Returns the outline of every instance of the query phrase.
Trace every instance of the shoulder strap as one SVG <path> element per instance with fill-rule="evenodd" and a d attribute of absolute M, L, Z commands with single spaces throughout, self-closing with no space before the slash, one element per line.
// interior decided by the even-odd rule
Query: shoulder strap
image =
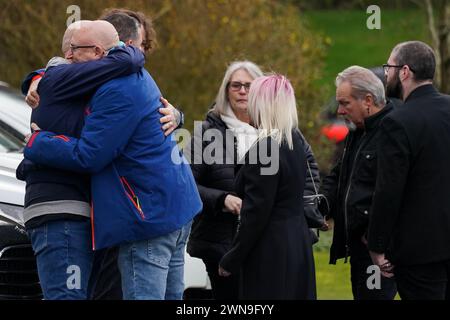
<path fill-rule="evenodd" d="M 311 178 L 312 183 L 314 188 L 315 194 L 318 195 L 318 191 L 315 183 L 314 178 L 312 174 L 311 167 L 310 169 L 309 161 L 306 161 L 307 166 L 309 174 Z"/>

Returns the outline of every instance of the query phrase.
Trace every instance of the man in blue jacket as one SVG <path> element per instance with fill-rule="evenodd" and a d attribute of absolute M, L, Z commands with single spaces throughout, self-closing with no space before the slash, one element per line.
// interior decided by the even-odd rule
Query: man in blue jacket
<path fill-rule="evenodd" d="M 102 84 L 115 77 L 125 73 L 121 73 L 130 68 L 132 61 L 138 68 L 142 63 L 142 57 L 140 53 L 132 48 L 112 50 L 108 58 L 102 61 L 96 60 L 86 64 L 83 68 L 73 66 L 75 72 L 66 72 L 63 77 L 53 83 L 47 79 L 40 91 L 47 94 L 40 108 L 34 109 L 39 105 L 40 97 L 37 91 L 39 81 L 43 74 L 43 70 L 31 73 L 24 82 L 22 88 L 27 97 L 27 101 L 33 109 L 32 121 L 38 122 L 46 130 L 79 137 L 84 120 L 84 112 L 85 102 L 78 98 L 79 92 L 74 90 L 79 84 L 80 79 L 91 79 L 84 89 L 97 88 Z M 28 228 L 37 227 L 46 223 L 46 221 L 69 220 L 80 219 L 80 213 L 75 208 L 74 204 L 78 202 L 80 207 L 87 208 L 84 212 L 89 213 L 89 177 L 59 170 L 54 168 L 38 168 L 25 159 L 18 171 L 23 180 L 28 175 L 25 208 L 26 224 Z M 92 269 L 88 287 L 88 299 L 121 299 L 122 295 L 120 274 L 117 267 L 118 247 L 95 251 Z M 120 12 L 107 16 L 104 20 L 111 22 L 118 32 L 120 40 L 127 44 L 137 47 L 142 51 L 143 33 L 139 32 L 140 22 L 128 15 Z M 53 287 L 52 291 L 44 290 L 44 294 L 47 299 L 61 299 L 82 298 L 74 294 L 67 295 L 66 280 L 70 275 L 63 273 L 62 277 L 44 277 L 41 283 L 44 288 Z M 164 99 L 161 100 L 167 106 L 159 110 L 164 116 L 160 120 L 165 135 L 169 135 L 182 121 L 182 115 Z M 79 24 L 75 23 L 68 27 L 63 39 L 62 50 L 66 57 L 71 59 L 70 42 L 74 28 Z M 70 62 L 60 58 L 54 58 L 49 63 L 49 67 Z M 60 279 L 61 285 L 50 286 L 46 285 L 48 279 Z M 45 261 L 45 249 L 38 256 L 39 265 L 43 265 Z M 60 91 L 64 91 L 74 96 L 74 100 L 61 96 Z M 87 245 L 88 249 L 80 252 L 90 257 L 92 249 Z M 84 292 L 86 288 L 82 280 L 79 292 Z M 47 269 L 52 274 L 50 269 L 40 267 L 42 275 Z M 65 237 L 70 238 L 72 233 L 68 232 Z M 52 118 L 48 117 L 47 112 L 52 112 Z M 65 216 L 58 212 L 66 212 Z M 76 255 L 74 259 L 78 259 L 80 255 Z M 87 238 L 85 243 L 91 243 Z M 60 97 L 55 99 L 52 95 Z M 53 89 L 48 93 L 48 88 Z"/>
<path fill-rule="evenodd" d="M 90 209 L 90 177 L 86 174 L 81 174 L 40 165 L 36 165 L 25 159 L 19 167 L 17 173 L 18 177 L 26 181 L 24 220 L 36 257 L 39 276 L 45 299 L 87 299 L 87 286 L 91 271 L 93 257 L 91 244 Z M 39 123 L 43 128 L 50 129 L 59 134 L 66 134 L 79 137 L 83 125 L 88 97 L 93 95 L 100 85 L 112 79 L 139 71 L 145 61 L 139 50 L 132 48 L 117 48 L 104 58 L 105 51 L 117 46 L 119 40 L 115 29 L 109 24 L 82 22 L 90 25 L 92 31 L 96 33 L 96 37 L 90 44 L 95 46 L 90 53 L 95 63 L 68 64 L 60 67 L 50 67 L 39 88 L 43 94 L 38 108 L 32 111 L 32 121 Z M 69 36 L 78 24 L 74 24 L 65 34 Z"/>
<path fill-rule="evenodd" d="M 80 139 L 43 131 L 34 132 L 25 149 L 25 157 L 37 163 L 67 170 L 91 173 L 92 209 L 92 231 L 94 248 L 99 249 L 120 244 L 119 265 L 122 277 L 122 287 L 125 299 L 181 299 L 183 290 L 184 249 L 192 218 L 201 210 L 201 203 L 190 168 L 179 151 L 175 142 L 165 137 L 160 128 L 158 111 L 160 92 L 150 75 L 142 68 L 138 73 L 112 80 L 100 87 L 88 104 L 89 110 Z M 72 35 L 71 48 L 92 50 L 89 40 L 89 29 L 82 26 Z M 72 50 L 74 61 L 87 61 L 94 58 L 94 53 Z M 63 72 L 64 66 L 60 66 L 58 72 Z"/>

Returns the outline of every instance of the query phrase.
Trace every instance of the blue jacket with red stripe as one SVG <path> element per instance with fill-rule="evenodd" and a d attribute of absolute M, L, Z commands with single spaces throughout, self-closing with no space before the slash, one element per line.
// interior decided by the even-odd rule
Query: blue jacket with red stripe
<path fill-rule="evenodd" d="M 167 234 L 180 228 L 192 220 L 195 215 L 201 211 L 202 205 L 190 167 L 172 137 L 165 137 L 159 123 L 160 92 L 156 84 L 146 70 L 142 69 L 138 73 L 112 80 L 99 88 L 90 102 L 91 112 L 86 117 L 80 139 L 65 136 L 46 131 L 35 132 L 29 141 L 24 151 L 26 158 L 38 163 L 68 170 L 91 173 L 93 239 L 94 250 L 123 243 L 143 240 Z"/>
<path fill-rule="evenodd" d="M 89 100 L 100 86 L 115 78 L 128 75 L 137 72 L 144 66 L 145 60 L 143 55 L 138 48 L 131 47 L 118 47 L 113 50 L 104 58 L 82 63 L 65 64 L 35 71 L 26 77 L 22 85 L 22 92 L 26 94 L 33 78 L 38 75 L 43 76 L 38 88 L 40 99 L 39 107 L 32 110 L 31 121 L 37 123 L 41 129 L 79 138 L 83 127 L 86 108 Z M 27 191 L 25 199 L 25 207 L 38 203 L 62 200 L 74 200 L 89 202 L 90 196 L 90 178 L 88 174 L 81 174 L 44 165 L 38 165 L 24 158 L 17 170 L 17 177 L 21 180 L 25 180 L 27 184 Z"/>

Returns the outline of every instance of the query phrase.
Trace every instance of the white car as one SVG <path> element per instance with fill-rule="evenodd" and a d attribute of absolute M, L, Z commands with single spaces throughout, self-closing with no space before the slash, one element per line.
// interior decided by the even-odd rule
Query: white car
<path fill-rule="evenodd" d="M 29 125 L 31 110 L 20 95 L 0 82 L 0 299 L 42 299 L 42 294 L 37 273 L 36 264 L 29 240 L 25 231 L 22 217 L 25 191 L 25 183 L 16 179 L 16 169 L 23 157 L 24 136 L 30 132 Z M 190 257 L 186 252 L 185 257 L 185 298 L 209 297 L 210 292 L 210 283 L 203 262 L 199 259 Z"/>

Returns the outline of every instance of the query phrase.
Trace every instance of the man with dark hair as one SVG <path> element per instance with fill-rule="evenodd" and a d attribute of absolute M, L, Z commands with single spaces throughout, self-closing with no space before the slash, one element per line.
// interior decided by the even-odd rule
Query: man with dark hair
<path fill-rule="evenodd" d="M 117 262 L 119 253 L 119 249 L 117 246 L 95 251 L 92 274 L 89 283 L 89 298 L 95 300 L 121 300 L 123 295 L 122 292 L 121 277 Z M 144 53 L 144 33 L 142 24 L 134 16 L 132 11 L 119 9 L 114 9 L 104 13 L 100 19 L 110 22 L 118 31 L 119 39 L 127 45 L 132 45 L 140 49 Z M 182 116 L 180 112 L 169 104 L 166 108 L 160 110 L 161 113 L 165 114 L 164 121 L 174 119 L 177 125 L 172 125 L 172 129 L 164 123 L 163 129 L 167 129 L 165 133 L 167 135 L 179 126 L 181 126 Z"/>
<path fill-rule="evenodd" d="M 90 299 L 99 300 L 118 300 L 122 299 L 122 293 L 121 276 L 118 267 L 117 262 L 119 251 L 118 246 L 95 251 L 92 275 L 89 284 L 89 290 Z M 118 31 L 119 39 L 127 45 L 132 45 L 141 49 L 145 53 L 144 41 L 145 31 L 143 30 L 142 17 L 138 20 L 137 13 L 123 9 L 113 9 L 105 12 L 100 19 L 110 22 Z M 169 104 L 167 107 L 159 111 L 164 114 L 167 119 L 163 119 L 164 121 L 169 120 L 174 118 L 176 125 L 172 125 L 172 129 L 167 123 L 163 125 L 167 135 L 179 126 L 182 126 L 182 113 Z"/>
<path fill-rule="evenodd" d="M 159 116 L 157 111 L 160 106 L 160 91 L 146 69 L 140 68 L 138 72 L 126 77 L 121 77 L 107 82 L 98 89 L 89 101 L 88 113 L 79 139 L 39 130 L 36 124 L 31 124 L 34 131 L 24 151 L 25 157 L 36 163 L 78 172 L 91 172 L 91 184 L 92 200 L 91 209 L 92 243 L 94 250 L 120 245 L 118 261 L 122 280 L 123 295 L 125 299 L 181 299 L 183 292 L 183 276 L 185 247 L 192 219 L 201 209 L 201 203 L 190 168 L 180 152 L 172 152 L 178 147 L 174 141 L 165 137 L 158 124 Z M 93 42 L 90 25 L 82 24 L 71 37 L 72 58 L 74 62 L 92 61 L 95 57 L 91 51 L 78 51 L 73 48 L 93 49 L 89 43 Z M 117 32 L 111 24 L 105 21 L 98 21 L 113 29 L 118 41 Z M 52 82 L 48 77 L 44 77 L 42 83 Z M 59 72 L 66 70 L 62 66 Z M 56 80 L 59 74 L 52 79 Z"/>
<path fill-rule="evenodd" d="M 418 82 L 429 80 L 434 78 L 436 64 L 433 49 L 419 41 L 411 41 L 399 44 L 393 49 L 391 56 L 395 56 L 395 65 L 393 66 L 388 63 L 385 65 L 385 71 L 388 71 L 391 66 L 396 69 L 406 65 L 412 66 L 408 69 L 414 74 L 414 79 Z M 393 72 L 391 80 L 387 87 L 387 95 L 403 99 L 404 94 L 403 92 L 404 88 L 399 80 L 399 76 L 400 72 Z"/>
<path fill-rule="evenodd" d="M 107 21 L 115 27 L 118 33 L 121 40 L 127 45 L 132 45 L 138 48 L 140 48 L 143 40 L 139 29 L 140 25 L 138 21 L 134 18 L 128 15 L 121 13 L 115 13 L 104 17 L 101 19 Z"/>
<path fill-rule="evenodd" d="M 34 180 L 29 180 L 38 174 L 43 170 L 30 169 L 31 165 L 26 166 L 22 164 L 17 174 L 23 179 L 27 179 L 27 198 L 26 203 L 29 207 L 28 217 L 37 217 L 28 221 L 28 228 L 38 227 L 51 218 L 56 219 L 62 216 L 67 220 L 82 211 L 84 216 L 89 216 L 89 195 L 84 198 L 77 197 L 73 198 L 83 204 L 83 211 L 79 208 L 68 210 L 66 205 L 70 204 L 70 208 L 74 208 L 73 201 L 68 195 L 69 186 L 74 181 L 81 181 L 84 176 L 72 173 L 73 178 L 67 179 L 68 172 L 63 177 L 64 183 L 57 188 L 58 192 L 53 191 L 58 171 L 52 167 L 52 175 L 47 174 L 37 182 L 47 182 L 38 184 Z M 89 282 L 89 288 L 87 288 L 87 281 L 82 283 L 82 295 L 75 298 L 99 298 L 120 299 L 122 296 L 119 271 L 117 267 L 117 248 L 112 248 L 95 252 L 94 256 L 92 276 Z M 142 41 L 142 35 L 139 30 L 140 26 L 136 19 L 124 14 L 115 14 L 110 18 L 115 23 L 114 27 L 124 31 L 125 35 L 119 34 L 120 39 L 125 39 L 128 44 L 133 44 L 139 48 Z M 78 136 L 81 129 L 84 115 L 84 110 L 80 107 L 80 115 L 70 123 L 77 129 L 78 134 L 64 129 L 64 125 L 68 120 L 54 122 L 57 127 L 46 125 L 48 117 L 37 118 L 37 114 L 46 114 L 42 106 L 33 111 L 35 121 L 44 128 L 71 135 Z M 181 117 L 179 112 L 163 99 L 165 106 L 159 110 L 164 116 L 160 119 L 165 135 L 170 134 L 180 122 Z M 41 100 L 37 92 L 39 81 L 42 75 L 35 72 L 24 83 L 23 90 L 28 91 L 27 102 L 35 108 Z M 68 28 L 64 37 L 62 47 L 67 59 L 73 51 L 82 49 L 71 49 L 70 44 L 75 23 Z M 92 83 L 98 82 L 98 86 L 116 76 L 112 73 L 105 76 L 97 71 L 97 78 Z M 81 194 L 89 194 L 89 177 L 87 176 L 83 185 L 73 188 Z M 67 213 L 58 215 L 53 213 L 57 210 L 49 207 L 50 200 L 66 209 L 59 209 Z M 61 298 L 66 299 L 71 297 L 60 294 L 46 293 L 46 298 L 51 299 Z M 91 249 L 86 254 L 89 258 L 89 265 L 92 265 Z M 59 107 L 58 114 L 65 117 L 66 113 Z M 46 104 L 48 97 L 42 97 L 42 103 Z M 43 285 L 47 284 L 46 278 L 41 280 Z M 136 37 L 128 40 L 127 35 Z M 42 213 L 36 211 L 42 207 Z M 54 290 L 61 290 L 60 285 Z M 90 274 L 82 270 L 86 276 Z M 86 242 L 90 245 L 86 236 Z M 91 234 L 88 229 L 87 234 Z M 116 69 L 121 68 L 117 65 Z M 45 193 L 49 194 L 46 198 Z M 76 195 L 76 192 L 71 192 Z"/>
<path fill-rule="evenodd" d="M 17 178 L 26 181 L 24 220 L 35 253 L 40 282 L 45 299 L 51 300 L 62 299 L 86 299 L 88 295 L 88 283 L 92 267 L 93 255 L 91 242 L 90 205 L 90 179 L 89 175 L 37 164 L 24 159 L 17 169 Z M 138 72 L 144 64 L 144 58 L 138 49 L 132 47 L 115 48 L 119 43 L 119 38 L 113 26 L 105 21 L 80 21 L 68 26 L 63 41 L 64 54 L 67 59 L 53 58 L 48 65 L 39 87 L 40 98 L 39 106 L 32 111 L 31 121 L 38 123 L 43 128 L 57 133 L 61 139 L 64 134 L 79 137 L 82 131 L 85 115 L 89 112 L 87 106 L 89 101 L 87 97 L 95 93 L 98 88 L 109 80 Z M 68 286 L 73 267 L 78 272 L 80 281 L 76 286 Z M 81 45 L 76 46 L 71 41 L 75 31 L 83 27 L 85 32 L 79 36 Z M 23 89 L 27 89 L 31 79 L 35 77 L 34 72 L 23 85 Z M 93 61 L 87 64 L 79 62 Z"/>
<path fill-rule="evenodd" d="M 378 166 L 377 183 L 374 195 L 368 238 L 368 245 L 373 262 L 381 268 L 383 274 L 391 276 L 394 271 L 399 293 L 402 299 L 444 299 L 449 290 L 450 268 L 450 198 L 448 194 L 450 187 L 450 96 L 439 93 L 433 85 L 433 79 L 435 71 L 435 57 L 432 49 L 423 42 L 411 41 L 398 44 L 393 50 L 384 68 L 387 76 L 387 88 L 389 95 L 401 98 L 404 102 L 403 107 L 396 109 L 384 118 L 380 128 L 380 142 L 378 146 Z"/>
<path fill-rule="evenodd" d="M 100 18 L 98 19 L 104 19 L 108 17 L 119 13 L 121 14 L 125 14 L 135 19 L 139 24 L 139 32 L 142 38 L 141 49 L 145 54 L 149 54 L 156 48 L 157 44 L 156 36 L 156 32 L 153 26 L 152 20 L 143 13 L 138 11 L 134 11 L 123 8 L 110 8 L 104 10 Z"/>
<path fill-rule="evenodd" d="M 132 45 L 139 48 L 146 55 L 152 52 L 156 45 L 156 32 L 150 19 L 141 12 L 137 12 L 121 8 L 106 9 L 99 19 L 108 21 L 115 27 L 118 32 L 120 40 L 127 45 Z M 179 110 L 173 107 L 166 99 L 162 98 L 165 108 L 161 108 L 160 112 L 165 115 L 161 120 L 163 131 L 164 129 L 166 135 L 168 135 L 178 128 L 183 126 L 184 122 L 184 114 Z"/>

